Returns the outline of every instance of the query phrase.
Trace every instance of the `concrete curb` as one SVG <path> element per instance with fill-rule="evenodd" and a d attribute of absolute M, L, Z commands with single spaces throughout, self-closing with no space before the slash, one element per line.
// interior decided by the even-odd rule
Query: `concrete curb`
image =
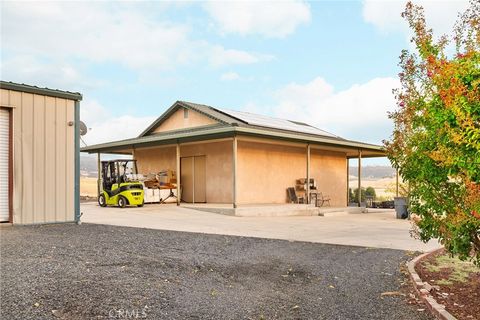
<path fill-rule="evenodd" d="M 411 278 L 414 284 L 415 290 L 422 300 L 427 306 L 431 312 L 437 319 L 444 320 L 458 320 L 451 314 L 445 310 L 445 306 L 438 303 L 430 293 L 432 286 L 426 282 L 423 282 L 415 270 L 416 264 L 428 256 L 437 253 L 444 248 L 440 248 L 420 255 L 407 263 L 408 270 Z"/>

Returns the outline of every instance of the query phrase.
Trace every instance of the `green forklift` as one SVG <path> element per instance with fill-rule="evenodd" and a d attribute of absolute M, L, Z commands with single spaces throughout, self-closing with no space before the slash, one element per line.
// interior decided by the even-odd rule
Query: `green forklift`
<path fill-rule="evenodd" d="M 126 159 L 120 159 L 116 160 L 101 161 L 101 169 L 102 189 L 98 197 L 98 202 L 101 207 L 112 206 L 117 206 L 121 208 L 128 206 L 135 206 L 142 207 L 144 204 L 144 195 L 143 184 L 134 178 L 137 173 L 136 160 Z"/>

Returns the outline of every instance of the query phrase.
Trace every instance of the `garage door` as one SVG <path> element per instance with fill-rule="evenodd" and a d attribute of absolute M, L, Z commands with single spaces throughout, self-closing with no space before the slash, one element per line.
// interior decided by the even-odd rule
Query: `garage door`
<path fill-rule="evenodd" d="M 4 108 L 0 108 L 0 222 L 4 222 L 9 220 L 9 158 L 10 152 L 9 148 L 10 146 L 9 141 L 10 127 L 10 114 L 9 110 Z"/>

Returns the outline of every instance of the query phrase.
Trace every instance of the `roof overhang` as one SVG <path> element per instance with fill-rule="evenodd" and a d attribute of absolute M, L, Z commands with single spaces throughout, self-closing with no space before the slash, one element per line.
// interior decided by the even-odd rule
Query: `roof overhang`
<path fill-rule="evenodd" d="M 77 92 L 72 92 L 59 90 L 55 89 L 43 88 L 35 86 L 4 81 L 0 81 L 0 88 L 3 89 L 23 92 L 60 98 L 77 101 L 82 101 L 82 95 Z"/>
<path fill-rule="evenodd" d="M 328 137 L 300 134 L 292 132 L 284 132 L 274 131 L 257 128 L 230 126 L 221 126 L 215 125 L 199 129 L 184 131 L 177 131 L 134 138 L 89 146 L 81 149 L 82 152 L 95 153 L 122 153 L 131 154 L 133 149 L 148 148 L 158 146 L 206 140 L 219 139 L 240 135 L 308 144 L 315 146 L 325 146 L 325 148 L 331 148 L 344 151 L 348 158 L 357 158 L 360 150 L 362 151 L 362 157 L 382 157 L 386 156 L 385 152 L 382 146 L 343 139 L 333 139 Z"/>

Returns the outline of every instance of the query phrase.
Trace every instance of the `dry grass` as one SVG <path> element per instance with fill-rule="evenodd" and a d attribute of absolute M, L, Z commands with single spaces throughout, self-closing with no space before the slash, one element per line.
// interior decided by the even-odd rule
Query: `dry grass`
<path fill-rule="evenodd" d="M 471 261 L 463 261 L 455 257 L 445 254 L 446 255 L 441 255 L 435 258 L 435 263 L 425 262 L 424 267 L 431 272 L 439 272 L 443 269 L 447 269 L 451 271 L 446 279 L 437 280 L 436 283 L 440 285 L 450 285 L 454 282 L 466 282 L 469 278 L 471 274 L 480 271 Z"/>
<path fill-rule="evenodd" d="M 395 189 L 395 179 L 393 176 L 392 178 L 370 179 L 362 178 L 362 187 L 366 188 L 367 187 L 374 187 L 377 197 L 388 198 L 393 198 L 395 195 L 394 191 Z M 349 187 L 353 189 L 357 188 L 358 184 L 358 180 L 356 177 L 350 176 L 349 183 Z"/>
<path fill-rule="evenodd" d="M 92 177 L 81 177 L 80 180 L 80 195 L 83 196 L 96 197 L 97 195 L 97 179 Z"/>

